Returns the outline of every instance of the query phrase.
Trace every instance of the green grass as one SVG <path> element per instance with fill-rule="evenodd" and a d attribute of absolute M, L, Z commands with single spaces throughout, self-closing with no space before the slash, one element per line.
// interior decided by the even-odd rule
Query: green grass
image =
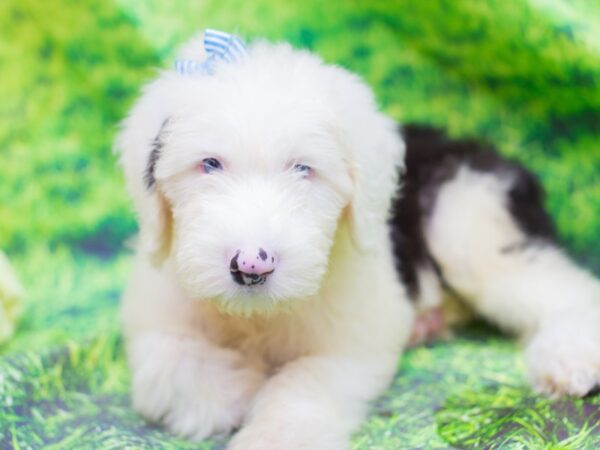
<path fill-rule="evenodd" d="M 161 430 L 146 423 L 128 407 L 128 375 L 120 339 L 114 331 L 96 339 L 49 349 L 43 352 L 22 354 L 10 357 L 0 365 L 0 402 L 3 406 L 3 418 L 0 422 L 0 448 L 7 448 L 84 449 L 88 448 L 121 449 L 125 443 L 131 448 L 162 448 L 168 444 L 172 448 L 189 449 L 198 447 L 181 440 L 174 439 Z M 214 448 L 215 444 L 208 442 L 202 448 Z"/>
<path fill-rule="evenodd" d="M 390 388 L 372 407 L 370 415 L 353 439 L 353 449 L 468 448 L 592 449 L 600 445 L 600 399 L 596 397 L 580 400 L 567 399 L 552 401 L 532 394 L 523 377 L 522 363 L 514 345 L 487 328 L 474 327 L 467 330 L 451 342 L 418 347 L 407 352 L 400 365 L 398 375 Z M 135 415 L 128 405 L 128 373 L 119 336 L 114 332 L 96 338 L 60 347 L 52 347 L 43 352 L 14 354 L 0 364 L 0 402 L 4 418 L 0 423 L 0 448 L 16 441 L 21 448 L 45 446 L 62 449 L 99 448 L 121 448 L 126 443 L 134 448 L 198 448 L 187 442 L 175 439 Z M 221 449 L 227 439 L 219 438 L 203 443 L 201 449 Z"/>
<path fill-rule="evenodd" d="M 526 387 L 502 384 L 486 386 L 476 390 L 469 388 L 448 398 L 442 408 L 436 414 L 439 432 L 444 439 L 457 447 L 468 448 L 547 448 L 575 450 L 600 447 L 600 414 L 598 410 L 600 402 L 597 398 L 586 400 L 565 399 L 554 401 L 536 396 Z"/>
<path fill-rule="evenodd" d="M 236 31 L 247 38 L 260 37 L 285 41 L 317 51 L 325 60 L 356 71 L 372 85 L 384 110 L 398 120 L 427 122 L 447 127 L 453 135 L 478 135 L 495 143 L 505 154 L 525 162 L 541 177 L 548 192 L 548 205 L 570 250 L 600 273 L 600 57 L 600 6 L 592 0 L 463 0 L 322 2 L 315 0 L 195 1 L 83 0 L 79 2 L 20 0 L 3 0 L 0 7 L 0 246 L 6 251 L 28 291 L 25 314 L 16 336 L 0 350 L 0 448 L 121 448 L 124 441 L 134 448 L 193 448 L 144 423 L 127 406 L 127 371 L 120 347 L 117 302 L 132 261 L 124 247 L 137 228 L 111 148 L 118 123 L 155 69 L 171 65 L 176 46 L 204 26 Z M 532 395 L 523 379 L 519 353 L 514 345 L 488 332 L 474 332 L 450 344 L 414 349 L 403 359 L 399 376 L 352 441 L 355 449 L 470 448 L 593 448 L 599 445 L 599 402 L 593 399 L 553 402 Z M 205 443 L 204 448 L 220 448 L 222 441 Z"/>

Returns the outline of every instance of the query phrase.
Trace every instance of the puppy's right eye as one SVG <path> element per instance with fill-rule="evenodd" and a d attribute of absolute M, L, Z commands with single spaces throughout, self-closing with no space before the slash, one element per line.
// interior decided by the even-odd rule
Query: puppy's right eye
<path fill-rule="evenodd" d="M 199 168 L 202 173 L 210 174 L 210 173 L 223 170 L 222 163 L 221 165 L 220 161 L 215 158 L 206 158 L 202 160 L 203 161 L 199 164 Z"/>
<path fill-rule="evenodd" d="M 297 163 L 293 165 L 293 170 L 301 174 L 306 178 L 313 174 L 313 168 L 305 164 Z"/>

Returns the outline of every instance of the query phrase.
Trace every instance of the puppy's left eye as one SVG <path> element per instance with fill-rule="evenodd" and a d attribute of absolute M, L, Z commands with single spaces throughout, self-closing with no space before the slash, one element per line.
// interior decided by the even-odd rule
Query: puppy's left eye
<path fill-rule="evenodd" d="M 202 161 L 199 165 L 200 170 L 205 173 L 208 174 L 217 171 L 222 171 L 223 169 L 222 165 L 218 159 L 214 158 L 206 158 L 202 160 Z"/>
<path fill-rule="evenodd" d="M 303 164 L 298 163 L 293 166 L 293 170 L 300 173 L 304 176 L 306 177 L 312 174 L 313 170 L 310 166 Z"/>

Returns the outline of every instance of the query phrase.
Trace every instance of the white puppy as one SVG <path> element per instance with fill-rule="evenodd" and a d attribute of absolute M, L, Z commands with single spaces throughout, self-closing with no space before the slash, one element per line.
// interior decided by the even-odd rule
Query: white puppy
<path fill-rule="evenodd" d="M 219 64 L 214 75 L 186 76 L 167 71 L 148 87 L 126 121 L 119 142 L 121 158 L 140 223 L 140 242 L 135 271 L 124 298 L 123 313 L 128 353 L 133 374 L 134 408 L 150 419 L 164 422 L 171 431 L 198 439 L 246 424 L 231 442 L 231 448 L 246 449 L 345 448 L 350 432 L 363 417 L 367 401 L 378 395 L 390 381 L 411 327 L 412 311 L 394 268 L 386 223 L 390 199 L 396 190 L 398 169 L 403 159 L 403 144 L 392 121 L 378 112 L 371 91 L 356 77 L 305 52 L 294 51 L 290 46 L 258 43 L 249 48 L 249 56 L 238 64 Z M 203 44 L 197 39 L 183 51 L 193 58 Z"/>
<path fill-rule="evenodd" d="M 150 420 L 162 422 L 174 432 L 197 440 L 242 426 L 229 445 L 229 449 L 347 449 L 351 432 L 363 418 L 367 403 L 388 386 L 410 332 L 415 313 L 397 273 L 389 239 L 388 214 L 404 155 L 404 145 L 393 121 L 379 113 L 370 90 L 356 76 L 287 45 L 260 43 L 252 44 L 245 59 L 215 64 L 214 73 L 188 76 L 167 70 L 149 85 L 127 119 L 117 144 L 140 224 L 140 240 L 134 272 L 123 299 L 123 315 L 128 355 L 133 377 L 133 401 L 135 409 Z M 526 321 L 544 307 L 544 288 L 523 314 L 509 314 L 493 308 L 522 308 L 512 303 L 530 301 L 523 289 L 510 305 L 503 300 L 505 284 L 498 281 L 487 290 L 481 308 L 493 320 L 496 313 L 523 335 L 541 326 Z M 459 180 L 440 195 L 440 213 L 428 229 L 442 265 L 462 263 L 462 253 L 451 252 L 443 231 L 446 220 L 460 234 L 445 199 L 453 188 L 468 197 Z M 568 383 L 570 369 L 590 370 L 596 382 L 600 371 L 577 359 L 561 367 L 566 373 L 539 367 L 540 385 Z M 549 359 L 546 338 L 554 345 L 555 336 L 542 326 L 543 334 L 532 341 L 533 367 Z M 203 61 L 201 37 L 183 48 L 182 58 Z M 467 284 L 475 296 L 483 287 Z M 483 281 L 489 272 L 472 274 Z M 582 352 L 586 344 L 575 339 Z M 596 332 L 581 337 L 596 339 Z M 470 277 L 471 271 L 456 275 Z"/>

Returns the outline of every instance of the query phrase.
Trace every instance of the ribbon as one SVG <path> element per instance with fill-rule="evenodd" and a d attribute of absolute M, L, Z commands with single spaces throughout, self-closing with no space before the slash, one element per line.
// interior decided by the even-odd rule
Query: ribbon
<path fill-rule="evenodd" d="M 212 75 L 215 69 L 215 65 L 221 61 L 225 61 L 229 63 L 233 63 L 244 59 L 247 54 L 245 44 L 238 36 L 220 31 L 211 29 L 206 29 L 204 33 L 204 46 L 207 56 L 204 61 L 190 60 L 183 59 L 175 61 L 175 68 L 178 73 L 182 75 L 193 75 L 197 74 L 206 75 Z"/>

